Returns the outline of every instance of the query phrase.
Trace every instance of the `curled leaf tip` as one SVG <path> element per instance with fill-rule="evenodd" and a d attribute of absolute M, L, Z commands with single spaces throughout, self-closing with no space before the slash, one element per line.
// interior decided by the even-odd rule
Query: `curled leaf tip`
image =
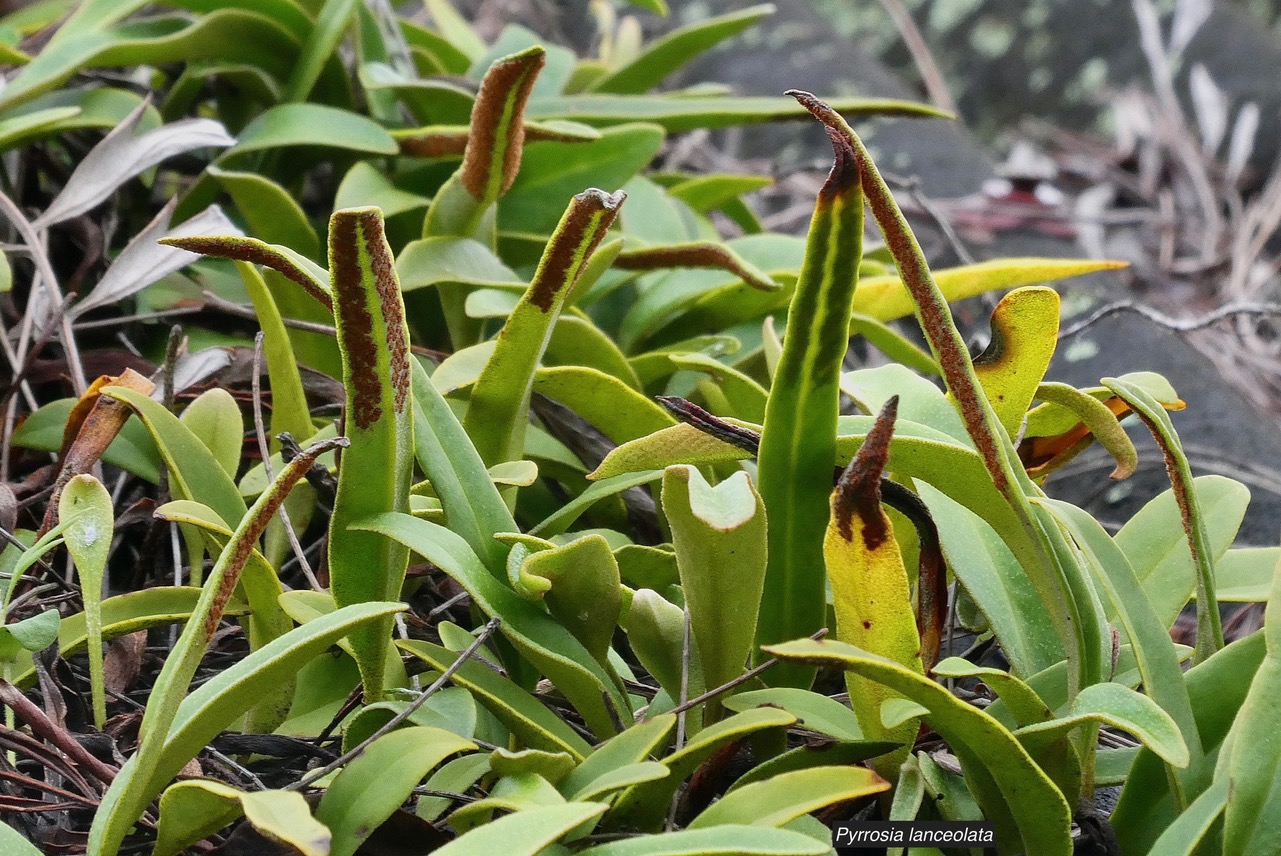
<path fill-rule="evenodd" d="M 577 202 L 584 203 L 590 203 L 602 210 L 609 211 L 616 211 L 626 198 L 626 193 L 621 190 L 609 193 L 598 188 L 590 188 L 574 196 Z"/>
<path fill-rule="evenodd" d="M 853 521 L 856 515 L 862 523 L 862 536 L 868 549 L 873 551 L 889 537 L 886 519 L 879 509 L 881 498 L 881 478 L 888 461 L 889 449 L 897 414 L 898 396 L 894 396 L 886 403 L 860 449 L 840 477 L 833 498 L 833 514 L 840 535 L 847 541 L 854 540 Z"/>
<path fill-rule="evenodd" d="M 576 284 L 586 261 L 595 251 L 616 217 L 627 194 L 620 190 L 610 194 L 593 187 L 574 196 L 554 234 L 536 273 L 529 292 L 529 300 L 544 312 L 549 312 L 562 288 L 567 292 Z"/>
<path fill-rule="evenodd" d="M 825 126 L 833 147 L 834 164 L 822 191 L 823 196 L 834 196 L 855 186 L 860 180 L 857 156 L 850 139 L 848 126 L 833 108 L 811 93 L 799 90 L 788 90 L 785 94 L 794 98 Z"/>

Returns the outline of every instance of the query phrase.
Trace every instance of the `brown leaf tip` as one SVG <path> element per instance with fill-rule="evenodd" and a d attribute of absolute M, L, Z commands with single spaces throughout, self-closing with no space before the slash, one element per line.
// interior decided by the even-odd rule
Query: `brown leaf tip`
<path fill-rule="evenodd" d="M 546 62 L 546 51 L 540 46 L 535 46 L 498 60 L 487 71 L 482 81 L 471 115 L 471 129 L 460 175 L 462 184 L 474 199 L 481 202 L 486 198 L 493 178 L 491 174 L 492 157 L 495 151 L 503 152 L 502 174 L 499 194 L 506 192 L 515 178 L 519 167 L 525 134 L 523 117 L 524 109 L 538 75 Z"/>
<path fill-rule="evenodd" d="M 820 198 L 832 199 L 859 184 L 860 174 L 857 156 L 844 121 L 832 107 L 811 93 L 800 90 L 789 90 L 784 93 L 794 98 L 824 125 L 833 146 L 833 166 L 820 192 Z"/>
<path fill-rule="evenodd" d="M 550 311 L 559 295 L 568 292 L 577 281 L 585 264 L 597 247 L 612 224 L 626 196 L 622 190 L 610 194 L 594 187 L 574 196 L 554 234 L 536 272 L 528 293 L 530 302 L 544 312 Z"/>
<path fill-rule="evenodd" d="M 888 400 L 856 455 L 842 474 L 833 495 L 833 514 L 840 536 L 849 543 L 854 537 L 853 522 L 856 515 L 862 523 L 861 535 L 868 550 L 874 550 L 888 539 L 889 533 L 885 517 L 880 510 L 881 494 L 880 482 L 888 461 L 890 444 L 897 415 L 898 395 Z"/>

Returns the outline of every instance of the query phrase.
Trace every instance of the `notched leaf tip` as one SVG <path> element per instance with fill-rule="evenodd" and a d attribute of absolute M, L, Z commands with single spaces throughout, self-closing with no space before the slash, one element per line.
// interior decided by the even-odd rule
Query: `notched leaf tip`
<path fill-rule="evenodd" d="M 839 533 L 847 542 L 854 540 L 853 520 L 856 515 L 862 523 L 862 537 L 867 548 L 872 551 L 882 544 L 889 536 L 885 518 L 880 510 L 881 494 L 881 478 L 887 464 L 890 444 L 897 415 L 898 395 L 888 400 L 855 457 L 841 475 L 833 496 L 833 514 Z"/>

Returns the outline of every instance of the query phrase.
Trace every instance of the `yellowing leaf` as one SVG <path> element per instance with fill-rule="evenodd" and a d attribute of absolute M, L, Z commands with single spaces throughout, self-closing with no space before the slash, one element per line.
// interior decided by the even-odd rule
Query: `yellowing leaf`
<path fill-rule="evenodd" d="M 1126 266 L 1125 262 L 1040 258 L 1017 258 L 996 260 L 936 271 L 932 275 L 946 299 L 951 302 L 993 291 L 1046 282 L 1107 270 L 1119 269 Z M 896 274 L 864 278 L 860 283 L 855 300 L 855 311 L 885 321 L 913 314 L 913 303 L 900 278 Z"/>
<path fill-rule="evenodd" d="M 999 420 L 1011 438 L 1016 436 L 1055 350 L 1059 325 L 1059 295 L 1052 288 L 1018 288 L 1004 296 L 991 315 L 991 344 L 974 362 L 975 372 Z"/>
<path fill-rule="evenodd" d="M 920 641 L 911 600 L 910 585 L 891 522 L 881 506 L 880 482 L 888 457 L 898 400 L 891 397 L 855 458 L 845 470 L 831 498 L 831 519 L 824 539 L 823 554 L 834 597 L 837 639 L 883 657 L 923 674 Z M 880 773 L 893 779 L 911 750 L 917 730 L 915 719 L 886 728 L 880 712 L 884 702 L 901 697 L 886 686 L 850 672 L 846 677 L 852 707 L 866 736 L 872 739 L 887 739 L 905 744 L 877 766 Z"/>

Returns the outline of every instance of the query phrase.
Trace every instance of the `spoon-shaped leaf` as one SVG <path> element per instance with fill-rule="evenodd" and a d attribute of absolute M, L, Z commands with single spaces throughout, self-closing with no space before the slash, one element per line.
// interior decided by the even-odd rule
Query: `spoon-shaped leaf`
<path fill-rule="evenodd" d="M 60 517 L 75 520 L 64 532 L 64 540 L 75 565 L 80 582 L 86 621 L 91 691 L 95 725 L 101 729 L 106 719 L 105 687 L 103 670 L 102 601 L 103 577 L 111 546 L 114 518 L 111 497 L 100 481 L 90 475 L 79 475 L 72 479 L 63 490 L 59 505 Z"/>

